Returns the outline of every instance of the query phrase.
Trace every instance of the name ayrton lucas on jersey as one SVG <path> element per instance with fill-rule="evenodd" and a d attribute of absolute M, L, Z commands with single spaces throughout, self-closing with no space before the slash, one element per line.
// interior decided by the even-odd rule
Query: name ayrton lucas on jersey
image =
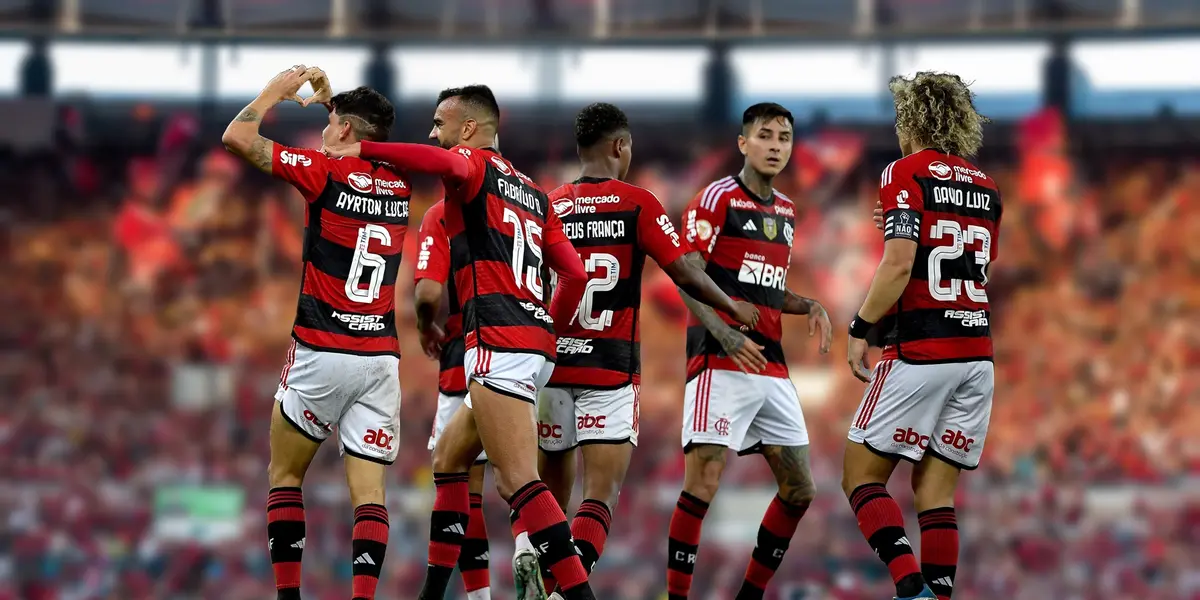
<path fill-rule="evenodd" d="M 391 218 L 404 218 L 409 216 L 409 203 L 407 198 L 383 200 L 365 197 L 341 191 L 335 204 L 338 209 L 374 216 L 381 216 Z"/>

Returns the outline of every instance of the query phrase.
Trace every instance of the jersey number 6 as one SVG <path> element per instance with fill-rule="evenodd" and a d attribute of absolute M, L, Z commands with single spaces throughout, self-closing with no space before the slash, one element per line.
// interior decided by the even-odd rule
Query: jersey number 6
<path fill-rule="evenodd" d="M 379 225 L 373 224 L 366 224 L 358 230 L 357 240 L 348 276 L 345 283 L 345 292 L 349 300 L 359 303 L 369 304 L 378 299 L 385 272 L 386 262 L 384 257 L 368 250 L 371 239 L 377 239 L 384 246 L 390 247 L 392 243 L 391 235 L 387 229 Z M 365 289 L 358 286 L 365 267 L 373 267 L 368 285 Z"/>

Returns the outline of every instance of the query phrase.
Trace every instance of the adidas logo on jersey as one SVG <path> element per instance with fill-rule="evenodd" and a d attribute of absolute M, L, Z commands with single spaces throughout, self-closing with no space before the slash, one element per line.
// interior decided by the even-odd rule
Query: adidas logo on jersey
<path fill-rule="evenodd" d="M 443 529 L 444 533 L 445 532 L 453 533 L 461 535 L 465 535 L 465 530 L 463 526 L 459 523 L 455 523 Z"/>
<path fill-rule="evenodd" d="M 753 221 L 748 221 L 744 224 L 743 229 L 745 231 L 757 231 L 757 227 Z"/>
<path fill-rule="evenodd" d="M 376 565 L 375 561 L 366 553 L 364 553 L 356 558 L 353 562 L 353 564 L 359 564 Z"/>

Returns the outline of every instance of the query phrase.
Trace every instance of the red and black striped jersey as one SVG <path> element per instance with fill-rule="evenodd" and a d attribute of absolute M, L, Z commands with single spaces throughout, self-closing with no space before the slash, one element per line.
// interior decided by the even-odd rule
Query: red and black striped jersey
<path fill-rule="evenodd" d="M 467 180 L 446 192 L 444 219 L 451 246 L 451 267 L 462 310 L 466 349 L 478 347 L 499 351 L 541 354 L 554 361 L 556 337 L 547 301 L 548 268 L 543 259 L 543 249 L 557 243 L 567 243 L 560 220 L 549 209 L 549 198 L 534 182 L 492 149 L 478 149 L 459 146 L 454 149 L 468 159 L 469 168 Z"/>
<path fill-rule="evenodd" d="M 562 387 L 615 388 L 640 382 L 640 337 L 639 316 L 643 267 L 647 256 L 664 266 L 683 256 L 684 251 L 674 227 L 657 198 L 648 190 L 614 179 L 583 178 L 552 191 L 549 198 L 555 214 L 561 219 L 566 235 L 580 255 L 589 277 L 574 321 L 556 327 L 559 334 L 557 349 L 558 359 L 549 385 Z"/>
<path fill-rule="evenodd" d="M 918 243 L 911 279 L 897 303 L 873 330 L 871 339 L 884 346 L 883 358 L 915 363 L 935 363 L 992 360 L 993 349 L 990 331 L 990 307 L 986 291 L 989 264 L 996 259 L 1002 206 L 996 182 L 963 158 L 928 149 L 892 162 L 882 173 L 880 195 L 884 213 L 884 239 L 908 239 Z"/>
<path fill-rule="evenodd" d="M 419 230 L 419 250 L 414 277 L 415 281 L 428 279 L 445 285 L 444 301 L 447 309 L 447 316 L 444 327 L 445 338 L 440 356 L 439 392 L 448 395 L 464 395 L 467 391 L 464 369 L 465 348 L 462 329 L 462 316 L 453 278 L 449 277 L 450 269 L 450 245 L 444 222 L 444 201 L 439 201 L 430 207 L 423 216 Z"/>
<path fill-rule="evenodd" d="M 400 355 L 394 315 L 394 289 L 408 222 L 410 186 L 401 174 L 384 164 L 353 158 L 330 159 L 317 150 L 293 148 L 275 143 L 273 152 L 272 175 L 293 185 L 307 200 L 303 255 L 303 273 L 296 318 L 292 334 L 299 343 L 317 350 L 364 355 Z"/>
<path fill-rule="evenodd" d="M 731 298 L 752 303 L 759 308 L 760 318 L 757 328 L 745 334 L 762 348 L 769 365 L 760 374 L 775 377 L 788 377 L 788 370 L 783 351 L 781 317 L 795 225 L 795 204 L 777 191 L 769 198 L 759 198 L 734 175 L 714 182 L 694 198 L 684 213 L 685 245 L 689 251 L 699 252 L 707 262 L 706 273 Z M 719 343 L 694 315 L 689 315 L 687 334 L 688 378 L 693 378 L 705 369 L 740 370 L 724 353 Z M 728 315 L 718 312 L 724 321 L 734 327 L 740 327 Z"/>

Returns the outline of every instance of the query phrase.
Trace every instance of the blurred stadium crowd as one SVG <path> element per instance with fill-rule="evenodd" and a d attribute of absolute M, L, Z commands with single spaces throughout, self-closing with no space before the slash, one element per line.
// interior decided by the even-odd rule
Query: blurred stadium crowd
<path fill-rule="evenodd" d="M 190 120 L 180 118 L 162 132 L 162 150 L 152 158 L 93 151 L 55 160 L 28 156 L 0 162 L 0 185 L 21 201 L 3 205 L 5 284 L 0 287 L 5 407 L 0 413 L 0 480 L 20 485 L 0 485 L 0 600 L 205 598 L 235 600 L 270 597 L 272 577 L 263 538 L 268 413 L 295 311 L 303 206 L 295 192 L 268 181 L 210 145 L 195 159 Z M 982 468 L 966 476 L 959 501 L 963 546 L 956 600 L 1200 600 L 1200 504 L 1195 483 L 1200 463 L 1200 240 L 1200 162 L 1070 155 L 1061 123 L 1052 112 L 1025 121 L 1019 154 L 981 163 L 1005 193 L 1004 228 L 989 294 L 996 308 L 998 397 Z M 661 272 L 650 266 L 644 311 L 641 442 L 615 517 L 613 538 L 592 582 L 602 598 L 664 599 L 665 529 L 682 476 L 679 430 L 684 380 L 682 305 Z M 859 534 L 837 483 L 847 423 L 863 391 L 844 364 L 843 334 L 824 358 L 799 320 L 785 341 L 812 435 L 819 498 L 796 536 L 772 593 L 789 600 L 864 600 L 890 597 L 891 581 Z M 825 302 L 836 324 L 848 322 L 870 279 L 882 247 L 869 219 L 883 162 L 865 153 L 853 134 L 828 129 L 801 141 L 780 188 L 803 208 L 788 285 Z M 383 597 L 410 598 L 421 582 L 432 484 L 426 445 L 436 399 L 436 366 L 415 347 L 410 303 L 405 305 L 401 458 L 391 470 L 392 543 L 381 585 Z M 309 599 L 343 598 L 350 574 L 347 542 L 351 521 L 337 452 L 325 449 L 306 480 L 309 540 L 304 570 Z M 692 194 L 739 163 L 729 144 L 699 153 L 693 163 L 663 164 L 635 156 L 634 182 L 654 190 L 675 217 Z M 719 518 L 707 527 L 694 589 L 702 600 L 727 600 L 740 584 L 749 537 L 727 536 Z M 756 502 L 773 492 L 766 464 L 751 458 L 732 461 L 720 503 Z M 487 494 L 495 591 L 503 599 L 511 544 L 502 502 Z M 172 488 L 233 491 L 234 502 L 180 509 L 162 498 Z M 549 188 L 575 176 L 570 157 L 544 159 L 537 178 Z M 435 185 L 419 181 L 412 222 L 439 196 Z M 400 281 L 411 281 L 413 251 L 407 250 Z M 224 528 L 202 528 L 223 510 Z M 905 499 L 902 477 L 892 491 Z"/>

